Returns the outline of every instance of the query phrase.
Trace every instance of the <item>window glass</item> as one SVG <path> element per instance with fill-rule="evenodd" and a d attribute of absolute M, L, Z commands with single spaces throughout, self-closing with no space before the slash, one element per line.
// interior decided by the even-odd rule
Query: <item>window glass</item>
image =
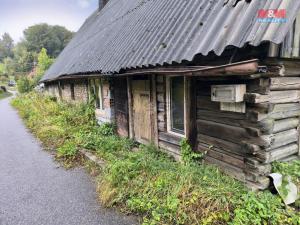
<path fill-rule="evenodd" d="M 182 77 L 174 77 L 170 78 L 170 114 L 171 130 L 179 133 L 184 134 L 184 78 Z"/>

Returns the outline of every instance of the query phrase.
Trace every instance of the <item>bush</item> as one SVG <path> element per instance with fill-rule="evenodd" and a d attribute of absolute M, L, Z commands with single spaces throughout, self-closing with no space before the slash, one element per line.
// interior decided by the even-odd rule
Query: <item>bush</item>
<path fill-rule="evenodd" d="M 33 90 L 34 86 L 33 81 L 29 78 L 25 76 L 21 77 L 17 82 L 17 88 L 19 93 L 27 93 Z"/>

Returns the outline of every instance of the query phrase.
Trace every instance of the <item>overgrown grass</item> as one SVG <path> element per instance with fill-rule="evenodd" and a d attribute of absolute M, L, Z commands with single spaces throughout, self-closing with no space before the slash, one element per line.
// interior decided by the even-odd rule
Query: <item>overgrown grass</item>
<path fill-rule="evenodd" d="M 214 167 L 194 162 L 198 155 L 191 154 L 188 146 L 183 142 L 184 163 L 176 162 L 160 152 L 154 146 L 141 146 L 139 151 L 131 151 L 135 144 L 130 140 L 114 136 L 114 127 L 107 124 L 101 127 L 96 124 L 93 108 L 85 105 L 70 105 L 56 102 L 50 98 L 31 93 L 15 99 L 12 103 L 19 111 L 27 125 L 46 146 L 57 149 L 57 157 L 66 160 L 74 160 L 78 155 L 78 148 L 87 148 L 107 161 L 107 166 L 105 170 L 95 170 L 89 163 L 88 167 L 94 174 L 98 174 L 98 189 L 101 202 L 107 207 L 120 206 L 125 212 L 138 214 L 143 217 L 143 224 L 230 224 L 234 225 L 287 224 L 300 224 L 300 215 L 292 208 L 285 206 L 279 197 L 267 191 L 258 193 L 249 192 L 242 184 L 224 174 Z M 283 171 L 294 176 L 299 176 L 299 170 L 282 168 Z M 285 164 L 277 164 L 283 167 Z"/>
<path fill-rule="evenodd" d="M 0 100 L 4 99 L 5 98 L 10 97 L 12 94 L 9 92 L 3 92 L 1 89 L 0 92 Z"/>

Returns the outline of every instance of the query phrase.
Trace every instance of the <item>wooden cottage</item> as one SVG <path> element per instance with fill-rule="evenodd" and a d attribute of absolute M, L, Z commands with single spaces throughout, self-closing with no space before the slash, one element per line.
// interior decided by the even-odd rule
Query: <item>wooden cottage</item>
<path fill-rule="evenodd" d="M 153 143 L 176 158 L 180 158 L 180 140 L 187 138 L 195 150 L 206 153 L 205 160 L 210 163 L 216 164 L 229 174 L 246 183 L 262 189 L 267 188 L 269 180 L 265 177 L 271 172 L 271 163 L 277 160 L 290 161 L 298 158 L 299 152 L 300 84 L 300 60 L 299 56 L 300 34 L 300 0 L 294 0 L 155 0 L 111 0 L 102 8 L 105 2 L 100 1 L 100 8 L 90 16 L 42 79 L 49 93 L 61 99 L 71 101 L 87 101 L 91 93 L 96 99 L 96 113 L 99 123 L 112 122 L 116 124 L 119 135 L 132 138 L 141 143 Z"/>

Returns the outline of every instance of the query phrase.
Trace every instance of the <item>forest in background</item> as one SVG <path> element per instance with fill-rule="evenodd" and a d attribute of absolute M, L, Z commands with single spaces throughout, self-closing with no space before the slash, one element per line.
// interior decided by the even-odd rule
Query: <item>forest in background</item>
<path fill-rule="evenodd" d="M 18 91 L 24 92 L 29 91 L 26 89 L 32 89 L 37 83 L 41 77 L 72 38 L 74 33 L 61 26 L 53 26 L 44 23 L 31 26 L 23 31 L 23 37 L 17 44 L 8 33 L 4 33 L 0 38 L 0 84 L 6 84 L 10 80 L 14 80 L 19 82 L 21 89 Z"/>

